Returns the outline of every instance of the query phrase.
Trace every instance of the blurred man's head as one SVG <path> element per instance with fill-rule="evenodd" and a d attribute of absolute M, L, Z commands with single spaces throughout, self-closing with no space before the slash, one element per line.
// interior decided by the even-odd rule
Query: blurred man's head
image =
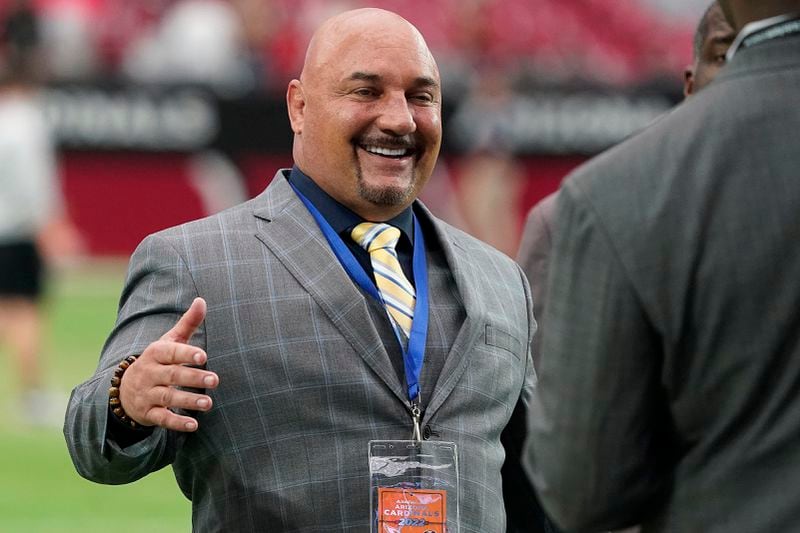
<path fill-rule="evenodd" d="M 715 1 L 709 7 L 704 14 L 699 23 L 694 36 L 693 51 L 693 64 L 685 70 L 684 79 L 684 96 L 688 97 L 702 89 L 712 81 L 726 62 L 725 55 L 735 37 L 735 32 L 727 21 L 719 3 Z"/>
<path fill-rule="evenodd" d="M 300 79 L 291 81 L 287 93 L 287 101 L 294 138 L 293 156 L 296 165 L 332 197 L 365 219 L 377 221 L 390 219 L 411 204 L 432 173 L 442 141 L 440 77 L 437 66 L 422 36 L 410 23 L 396 14 L 377 9 L 360 9 L 341 14 L 325 22 L 312 37 Z"/>

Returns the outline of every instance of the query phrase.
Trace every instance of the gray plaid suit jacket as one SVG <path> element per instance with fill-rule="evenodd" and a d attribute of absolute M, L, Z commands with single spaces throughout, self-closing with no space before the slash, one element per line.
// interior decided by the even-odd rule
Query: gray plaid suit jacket
<path fill-rule="evenodd" d="M 642 522 L 642 531 L 679 533 L 784 532 L 800 530 L 800 176 L 800 38 L 794 36 L 740 50 L 713 83 L 645 131 L 593 160 L 567 179 L 559 194 L 542 341 L 543 351 L 537 389 L 531 409 L 530 470 L 545 508 L 566 530 L 601 531 Z"/>
<path fill-rule="evenodd" d="M 194 531 L 278 531 L 282 532 L 369 531 L 369 481 L 366 444 L 373 439 L 408 439 L 411 427 L 407 397 L 387 353 L 379 331 L 392 332 L 388 327 L 377 328 L 368 298 L 347 276 L 313 219 L 279 172 L 266 191 L 252 200 L 223 213 L 148 236 L 133 254 L 116 325 L 105 346 L 95 376 L 72 391 L 64 432 L 78 473 L 99 483 L 126 484 L 171 463 L 181 490 L 192 500 Z M 414 210 L 439 242 L 454 286 L 453 295 L 432 292 L 428 347 L 446 337 L 453 339 L 425 409 L 423 425 L 434 428 L 439 440 L 456 442 L 459 447 L 461 532 L 505 532 L 500 470 L 504 457 L 499 436 L 534 377 L 528 344 L 534 331 L 528 285 L 518 267 L 499 252 L 436 219 L 418 202 Z M 207 299 L 209 313 L 192 341 L 209 353 L 208 368 L 220 374 L 220 387 L 210 392 L 215 404 L 210 412 L 198 415 L 199 431 L 186 435 L 158 429 L 145 440 L 123 449 L 106 438 L 108 384 L 114 368 L 125 355 L 138 353 L 170 328 L 197 295 Z M 464 321 L 456 327 L 441 318 L 454 295 Z"/>

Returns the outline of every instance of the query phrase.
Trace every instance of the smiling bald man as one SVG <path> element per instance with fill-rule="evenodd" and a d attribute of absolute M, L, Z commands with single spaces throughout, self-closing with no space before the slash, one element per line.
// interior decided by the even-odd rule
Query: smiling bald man
<path fill-rule="evenodd" d="M 448 493 L 447 508 L 461 511 L 447 522 L 447 531 L 501 533 L 506 525 L 500 470 L 506 455 L 499 439 L 520 402 L 525 403 L 534 379 L 529 347 L 534 330 L 528 284 L 517 265 L 499 252 L 438 220 L 415 198 L 432 174 L 441 143 L 441 89 L 438 68 L 420 33 L 405 20 L 384 10 L 368 9 L 346 12 L 324 23 L 311 40 L 301 76 L 288 85 L 287 105 L 294 138 L 294 168 L 279 171 L 262 195 L 228 211 L 146 237 L 132 256 L 116 325 L 105 346 L 95 375 L 73 391 L 64 430 L 74 463 L 82 476 L 101 483 L 128 483 L 171 463 L 182 491 L 192 502 L 194 531 L 370 531 L 372 517 L 368 443 L 374 439 L 454 442 L 460 479 L 457 492 Z"/>

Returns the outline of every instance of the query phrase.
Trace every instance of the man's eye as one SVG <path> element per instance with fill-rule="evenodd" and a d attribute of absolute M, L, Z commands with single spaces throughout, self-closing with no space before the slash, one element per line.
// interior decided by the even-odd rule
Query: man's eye
<path fill-rule="evenodd" d="M 724 54 L 719 54 L 721 55 L 717 55 L 714 57 L 714 61 L 716 64 L 723 65 L 726 63 L 726 55 Z"/>
<path fill-rule="evenodd" d="M 431 103 L 435 100 L 434 99 L 432 95 L 428 93 L 419 93 L 421 94 L 416 94 L 411 96 L 411 99 L 422 103 Z"/>
<path fill-rule="evenodd" d="M 356 89 L 353 93 L 359 96 L 367 97 L 372 96 L 375 94 L 375 90 L 368 88 L 358 88 L 360 89 Z"/>

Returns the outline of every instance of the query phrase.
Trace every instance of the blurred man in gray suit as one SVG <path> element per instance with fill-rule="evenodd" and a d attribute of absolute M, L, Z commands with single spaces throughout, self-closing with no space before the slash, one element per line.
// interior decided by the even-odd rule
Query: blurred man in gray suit
<path fill-rule="evenodd" d="M 146 237 L 132 257 L 116 325 L 105 346 L 95 375 L 73 391 L 64 431 L 74 463 L 82 476 L 101 483 L 127 483 L 171 463 L 181 489 L 192 500 L 194 531 L 370 531 L 370 478 L 367 453 L 369 440 L 421 438 L 456 442 L 461 480 L 458 500 L 461 532 L 505 532 L 500 470 L 504 455 L 499 436 L 535 379 L 528 346 L 534 331 L 528 286 L 520 269 L 507 257 L 437 219 L 415 198 L 433 171 L 441 141 L 441 99 L 439 71 L 420 33 L 405 20 L 387 11 L 368 9 L 344 13 L 324 23 L 312 39 L 301 76 L 289 84 L 287 101 L 294 138 L 294 169 L 280 171 L 260 196 L 220 214 Z M 390 234 L 382 249 L 384 264 L 376 261 L 372 244 Z M 365 221 L 393 226 L 366 226 Z"/>
<path fill-rule="evenodd" d="M 796 530 L 800 521 L 800 493 L 796 489 L 800 468 L 800 411 L 797 394 L 800 385 L 800 151 L 792 135 L 800 126 L 800 0 L 724 0 L 719 3 L 738 35 L 728 54 L 728 65 L 711 84 L 653 126 L 590 162 L 567 178 L 559 195 L 548 294 L 539 384 L 530 413 L 529 471 L 546 510 L 567 530 L 598 531 L 641 523 L 643 531 L 696 532 L 767 532 Z"/>
<path fill-rule="evenodd" d="M 528 214 L 517 258 L 531 285 L 535 318 L 539 321 L 544 315 L 546 299 L 546 287 L 549 260 L 551 255 L 553 226 L 555 219 L 555 209 L 558 192 L 553 192 L 534 205 Z M 699 22 L 694 35 L 693 50 L 693 63 L 684 71 L 684 96 L 688 97 L 704 88 L 715 78 L 725 64 L 725 55 L 736 34 L 727 21 L 718 2 L 714 1 L 706 10 Z M 533 338 L 532 351 L 535 366 L 539 364 L 541 341 L 541 333 Z"/>
<path fill-rule="evenodd" d="M 534 366 L 538 368 L 541 357 L 542 319 L 545 311 L 548 268 L 551 253 L 558 192 L 545 197 L 529 211 L 517 258 L 531 285 L 534 314 L 540 330 L 531 343 Z M 725 54 L 736 34 L 726 20 L 719 4 L 715 1 L 706 10 L 698 23 L 693 40 L 693 62 L 684 72 L 684 96 L 688 97 L 702 89 L 716 77 L 725 62 Z M 519 469 L 512 456 L 504 467 L 504 486 L 514 483 L 514 487 L 507 490 L 507 506 L 524 508 L 528 509 L 527 523 L 518 527 L 518 531 L 530 531 L 530 522 L 546 524 L 544 531 L 551 531 L 553 526 L 542 516 L 542 512 L 532 488 L 526 486 L 528 482 L 520 475 L 517 479 L 515 471 Z M 510 437 L 512 433 L 525 431 L 524 426 L 507 428 L 504 436 L 513 442 L 521 439 Z"/>

